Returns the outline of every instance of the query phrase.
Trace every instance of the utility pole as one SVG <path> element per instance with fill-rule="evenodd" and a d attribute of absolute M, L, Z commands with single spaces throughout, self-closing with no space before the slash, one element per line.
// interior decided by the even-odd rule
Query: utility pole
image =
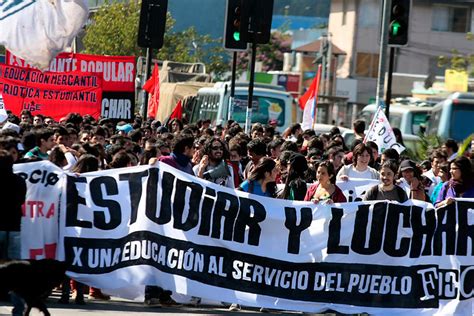
<path fill-rule="evenodd" d="M 331 95 L 332 95 L 332 92 L 334 77 L 331 80 L 332 74 L 332 46 L 331 33 L 328 33 L 328 38 L 327 43 L 328 41 L 327 60 L 327 82 L 326 89 L 324 93 L 326 96 Z"/>
<path fill-rule="evenodd" d="M 377 84 L 376 97 L 376 101 L 377 107 L 382 106 L 384 96 L 385 74 L 386 62 L 386 58 L 388 39 L 389 21 L 391 5 L 391 0 L 383 0 L 382 20 L 382 24 L 379 55 L 378 75 Z"/>

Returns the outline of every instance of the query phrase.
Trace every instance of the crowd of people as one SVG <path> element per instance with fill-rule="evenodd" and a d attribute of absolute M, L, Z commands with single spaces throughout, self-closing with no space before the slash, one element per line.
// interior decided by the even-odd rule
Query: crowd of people
<path fill-rule="evenodd" d="M 448 139 L 440 148 L 431 148 L 426 161 L 414 161 L 392 149 L 386 149 L 381 155 L 375 142 L 364 142 L 364 121 L 355 121 L 353 126 L 356 137 L 352 144 L 346 144 L 338 128 L 334 127 L 330 132 L 318 135 L 312 130 L 302 130 L 300 124 L 293 124 L 282 133 L 277 133 L 275 120 L 266 124 L 254 123 L 248 135 L 238 123 L 230 121 L 224 126 L 212 126 L 209 120 L 200 121 L 195 124 L 186 124 L 177 118 L 163 124 L 153 119 L 143 120 L 137 116 L 132 123 L 121 122 L 115 123 L 108 119 L 96 120 L 89 115 L 82 116 L 72 113 L 58 121 L 24 110 L 19 117 L 10 113 L 0 132 L 0 156 L 1 194 L 11 197 L 11 184 L 20 181 L 13 176 L 12 164 L 48 160 L 64 170 L 79 174 L 93 171 L 150 164 L 160 161 L 184 172 L 217 184 L 258 195 L 274 198 L 322 203 L 346 203 L 346 197 L 337 185 L 337 181 L 348 181 L 352 179 L 376 179 L 381 181 L 365 193 L 364 200 L 389 200 L 402 202 L 413 199 L 429 202 L 437 207 L 451 204 L 457 197 L 474 197 L 474 180 L 470 149 L 458 156 L 458 143 Z M 11 242 L 14 235 L 20 230 L 21 215 L 6 216 L 0 223 L 0 257 L 18 258 L 18 242 Z M 25 197 L 12 200 L 3 198 L 12 203 L 6 212 L 20 212 Z M 158 292 L 160 303 L 170 301 L 169 293 L 149 286 L 147 293 Z M 8 240 L 2 232 L 10 232 L 10 250 L 5 245 Z M 15 184 L 21 194 L 25 190 L 23 182 Z M 91 289 L 90 295 L 108 299 L 97 294 L 96 289 Z M 76 302 L 83 303 L 81 292 L 76 298 Z M 146 300 L 150 301 L 157 296 L 149 294 Z M 5 181 L 10 177 L 15 180 Z"/>

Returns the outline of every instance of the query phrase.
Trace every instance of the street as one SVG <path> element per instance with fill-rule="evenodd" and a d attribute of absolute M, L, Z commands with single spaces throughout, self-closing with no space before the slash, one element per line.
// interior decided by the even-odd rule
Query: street
<path fill-rule="evenodd" d="M 145 316 L 174 314 L 172 315 L 244 315 L 248 316 L 255 315 L 275 314 L 282 315 L 297 315 L 303 313 L 284 311 L 272 311 L 268 313 L 262 313 L 256 308 L 247 308 L 237 312 L 230 312 L 225 306 L 212 306 L 204 305 L 197 307 L 193 307 L 181 305 L 173 307 L 150 307 L 146 306 L 142 303 L 114 297 L 109 301 L 102 301 L 86 300 L 86 305 L 75 305 L 72 299 L 69 304 L 57 304 L 60 292 L 54 292 L 46 302 L 48 309 L 52 316 L 61 316 L 84 315 L 93 316 L 116 315 L 138 315 Z M 12 304 L 2 301 L 0 304 L 0 316 L 4 316 L 11 315 Z M 33 309 L 30 315 L 35 316 L 43 315 L 37 309 Z M 323 315 L 337 315 L 333 313 L 327 313 Z M 304 314 L 311 315 L 317 316 L 322 314 Z"/>

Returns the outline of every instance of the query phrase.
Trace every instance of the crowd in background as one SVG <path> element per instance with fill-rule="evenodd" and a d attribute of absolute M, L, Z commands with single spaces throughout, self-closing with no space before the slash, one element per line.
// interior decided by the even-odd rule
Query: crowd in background
<path fill-rule="evenodd" d="M 267 197 L 321 203 L 343 203 L 347 200 L 336 182 L 354 179 L 377 179 L 381 181 L 365 193 L 364 200 L 389 200 L 401 202 L 414 199 L 430 202 L 437 207 L 449 204 L 459 197 L 474 197 L 474 182 L 470 149 L 466 150 L 463 155 L 457 156 L 458 144 L 452 140 L 446 140 L 440 148 L 431 148 L 425 161 L 414 161 L 392 149 L 386 149 L 381 155 L 375 142 L 363 142 L 365 122 L 358 120 L 353 123 L 355 138 L 352 144 L 346 144 L 338 128 L 334 127 L 329 133 L 317 134 L 312 130 L 302 130 L 300 124 L 292 124 L 281 134 L 276 131 L 276 121 L 272 120 L 266 124 L 255 123 L 247 135 L 236 122 L 230 121 L 224 126 L 212 126 L 209 120 L 200 121 L 195 124 L 186 124 L 176 118 L 163 123 L 151 119 L 143 121 L 138 115 L 132 123 L 120 122 L 116 123 L 108 119 L 96 120 L 90 116 L 82 116 L 72 113 L 58 122 L 49 117 L 34 115 L 25 110 L 19 117 L 10 114 L 0 133 L 0 190 L 5 197 L 12 193 L 10 183 L 15 183 L 19 195 L 24 195 L 24 183 L 6 180 L 13 177 L 12 164 L 48 160 L 64 170 L 79 174 L 93 171 L 151 164 L 160 161 L 189 174 L 231 188 Z M 11 202 L 5 211 L 13 213 L 0 222 L 0 251 L 4 240 L 3 231 L 20 232 L 21 213 L 17 214 L 24 200 L 24 196 Z M 91 288 L 90 297 L 107 298 L 95 290 Z M 3 251 L 0 256 L 18 257 L 17 253 Z M 170 297 L 161 297 L 162 302 Z M 81 302 L 81 294 L 76 301 Z"/>

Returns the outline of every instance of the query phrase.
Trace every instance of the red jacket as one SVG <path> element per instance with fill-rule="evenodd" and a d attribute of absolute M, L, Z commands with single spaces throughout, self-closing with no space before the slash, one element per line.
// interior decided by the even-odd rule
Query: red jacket
<path fill-rule="evenodd" d="M 341 189 L 336 185 L 335 186 L 335 190 L 331 196 L 330 195 L 331 200 L 335 203 L 343 203 L 347 202 L 347 200 Z M 308 188 L 304 201 L 311 201 L 311 200 L 319 185 L 319 183 L 315 183 Z"/>

